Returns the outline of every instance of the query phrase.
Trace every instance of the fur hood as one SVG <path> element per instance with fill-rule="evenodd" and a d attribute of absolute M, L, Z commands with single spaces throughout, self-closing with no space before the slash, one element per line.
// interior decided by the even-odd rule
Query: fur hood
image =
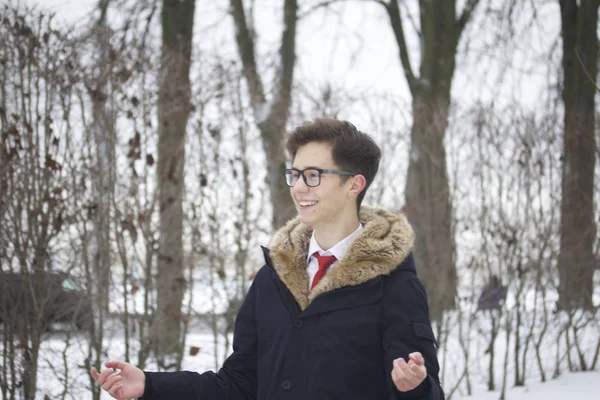
<path fill-rule="evenodd" d="M 309 287 L 306 260 L 312 231 L 310 227 L 300 222 L 299 217 L 291 220 L 275 234 L 268 248 L 273 267 L 303 310 L 319 295 L 337 289 L 348 286 L 355 286 L 381 275 L 388 275 L 400 266 L 412 249 L 414 242 L 414 231 L 404 216 L 383 209 L 362 206 L 359 218 L 364 228 L 354 239 L 343 259 L 338 261 L 311 291 Z"/>

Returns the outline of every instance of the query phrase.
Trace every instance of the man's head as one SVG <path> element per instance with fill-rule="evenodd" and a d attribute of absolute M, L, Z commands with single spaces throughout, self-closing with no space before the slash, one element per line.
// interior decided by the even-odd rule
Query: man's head
<path fill-rule="evenodd" d="M 355 213 L 359 211 L 363 199 L 377 172 L 381 155 L 381 150 L 370 136 L 358 130 L 350 122 L 331 119 L 318 119 L 312 122 L 300 126 L 291 133 L 287 140 L 287 149 L 292 158 L 294 171 L 288 171 L 288 183 L 294 183 L 291 187 L 291 194 L 301 215 L 303 210 L 300 202 L 323 202 L 322 207 L 327 214 L 332 214 L 335 207 L 339 208 L 350 201 Z M 299 172 L 310 167 L 328 171 L 321 173 L 310 170 L 305 173 L 305 179 Z M 312 179 L 307 174 L 313 174 Z"/>

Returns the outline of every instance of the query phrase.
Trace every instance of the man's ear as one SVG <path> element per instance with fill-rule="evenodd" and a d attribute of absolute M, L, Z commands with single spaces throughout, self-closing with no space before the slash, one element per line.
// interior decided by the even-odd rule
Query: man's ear
<path fill-rule="evenodd" d="M 359 194 L 365 189 L 366 185 L 366 179 L 363 175 L 359 174 L 357 175 L 356 175 L 351 178 L 352 182 L 352 184 L 348 193 L 354 197 L 358 197 Z"/>

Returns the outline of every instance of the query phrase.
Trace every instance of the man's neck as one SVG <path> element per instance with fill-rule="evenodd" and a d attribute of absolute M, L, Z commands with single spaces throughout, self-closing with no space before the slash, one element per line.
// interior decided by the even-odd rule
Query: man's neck
<path fill-rule="evenodd" d="M 329 224 L 324 226 L 315 227 L 314 232 L 316 241 L 323 250 L 328 250 L 342 240 L 354 232 L 359 226 L 359 221 L 357 215 L 356 217 L 343 219 L 336 223 Z"/>

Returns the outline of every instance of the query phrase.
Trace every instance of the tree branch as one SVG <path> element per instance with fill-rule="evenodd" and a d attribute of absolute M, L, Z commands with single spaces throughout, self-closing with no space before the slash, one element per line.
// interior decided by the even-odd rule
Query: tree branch
<path fill-rule="evenodd" d="M 108 10 L 110 0 L 99 0 L 97 6 L 100 13 L 98 20 L 96 22 L 96 26 L 104 26 L 106 23 L 106 17 Z"/>
<path fill-rule="evenodd" d="M 463 11 L 457 22 L 457 38 L 459 38 L 463 31 L 466 25 L 469 21 L 474 10 L 478 4 L 480 0 L 468 0 L 464 7 Z"/>
<path fill-rule="evenodd" d="M 576 49 L 575 50 L 575 54 L 585 74 L 589 80 L 592 85 L 596 88 L 596 90 L 600 92 L 600 88 L 597 83 L 595 79 L 592 77 L 585 64 L 581 58 L 580 52 Z"/>
<path fill-rule="evenodd" d="M 249 89 L 252 104 L 256 111 L 256 106 L 264 104 L 266 100 L 262 81 L 256 67 L 255 53 L 254 32 L 249 32 L 243 4 L 243 0 L 231 0 L 232 15 L 236 29 L 236 41 L 242 65 L 243 73 L 246 79 Z"/>
<path fill-rule="evenodd" d="M 351 1 L 362 2 L 370 2 L 377 3 L 385 7 L 388 4 L 383 0 L 323 0 L 313 5 L 301 13 L 300 13 L 298 18 L 299 20 L 307 17 L 307 16 L 321 8 L 327 8 L 335 4 L 347 2 Z"/>
<path fill-rule="evenodd" d="M 404 8 L 406 12 L 407 17 L 409 21 L 420 40 L 422 40 L 423 36 L 422 32 L 420 28 L 411 14 L 408 8 L 409 8 L 407 2 L 405 2 L 407 1 L 403 2 Z"/>
<path fill-rule="evenodd" d="M 280 54 L 280 66 L 281 70 L 277 71 L 279 78 L 277 90 L 278 96 L 274 101 L 272 111 L 275 115 L 270 115 L 269 118 L 273 117 L 278 118 L 284 117 L 283 120 L 287 120 L 287 115 L 291 101 L 291 93 L 292 89 L 294 68 L 296 60 L 295 48 L 295 44 L 297 21 L 297 15 L 298 7 L 297 0 L 285 0 L 284 5 L 284 23 L 281 41 Z"/>
<path fill-rule="evenodd" d="M 327 8 L 332 5 L 342 2 L 347 0 L 324 0 L 312 6 L 302 13 L 299 17 L 299 19 L 302 19 L 321 8 Z"/>
<path fill-rule="evenodd" d="M 151 10 L 149 14 L 146 18 L 146 23 L 142 37 L 141 44 L 141 48 L 145 50 L 146 42 L 146 40 L 149 34 L 149 30 L 152 24 L 153 19 L 157 9 L 158 9 L 158 0 L 153 0 Z"/>
<path fill-rule="evenodd" d="M 408 85 L 413 96 L 416 94 L 417 85 L 417 81 L 413 72 L 407 47 L 403 28 L 400 9 L 398 4 L 398 0 L 390 0 L 390 3 L 382 3 L 384 6 L 389 16 L 396 40 L 398 44 L 400 54 L 400 58 Z"/>

